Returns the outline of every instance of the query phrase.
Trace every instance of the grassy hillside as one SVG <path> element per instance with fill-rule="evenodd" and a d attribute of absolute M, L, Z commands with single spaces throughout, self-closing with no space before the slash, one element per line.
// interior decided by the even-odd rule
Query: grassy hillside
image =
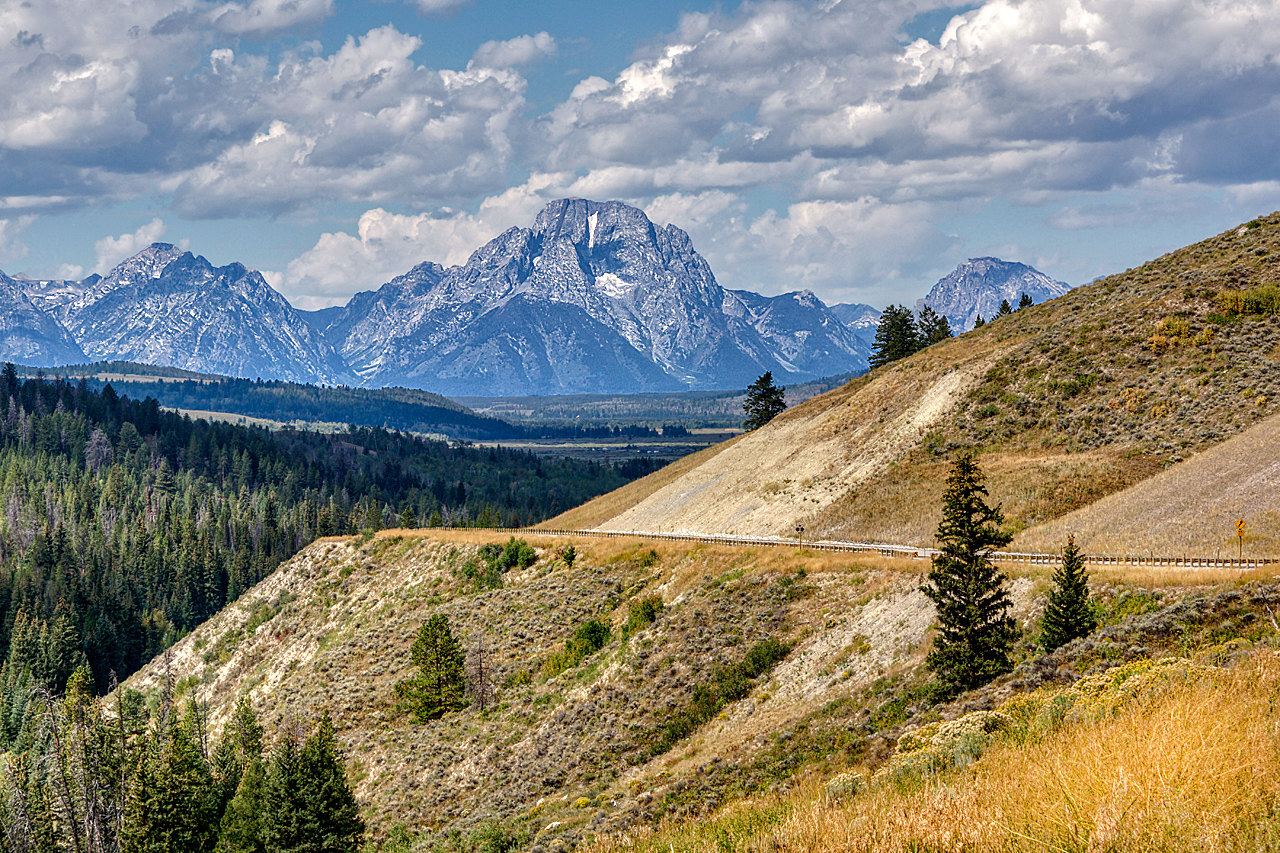
<path fill-rule="evenodd" d="M 790 791 L 735 803 L 711 818 L 694 823 L 674 822 L 607 837 L 589 848 L 602 853 L 648 853 L 772 849 L 873 853 L 910 850 L 1020 851 L 1069 850 L 1267 851 L 1280 849 L 1280 784 L 1274 770 L 1280 760 L 1280 711 L 1273 697 L 1280 688 L 1280 654 L 1271 648 L 1251 653 L 1224 649 L 1189 659 L 1135 662 L 1064 687 L 1016 695 L 993 711 L 977 711 L 947 723 L 927 725 L 899 739 L 896 753 L 877 770 L 850 771 L 830 779 L 812 775 Z M 1234 667 L 1215 665 L 1234 656 Z"/>
<path fill-rule="evenodd" d="M 156 695 L 168 678 L 179 696 L 207 703 L 215 735 L 239 696 L 248 694 L 270 732 L 332 713 L 365 816 L 388 850 L 444 844 L 470 852 L 498 837 L 534 850 L 548 850 L 689 815 L 708 815 L 725 802 L 790 784 L 799 771 L 827 776 L 885 761 L 899 735 L 915 724 L 998 703 L 1012 691 L 1065 682 L 1125 660 L 1221 642 L 1224 630 L 1260 639 L 1265 604 L 1237 597 L 1208 607 L 1182 605 L 1187 575 L 1097 575 L 1106 628 L 1070 653 L 1042 659 L 1027 638 L 1018 649 L 1024 664 L 1012 677 L 950 706 L 932 707 L 921 663 L 931 634 L 932 608 L 919 589 L 926 562 L 790 550 L 687 546 L 631 540 L 537 540 L 538 562 L 505 575 L 501 588 L 482 589 L 473 578 L 480 545 L 494 536 L 477 532 L 386 531 L 378 536 L 320 540 L 125 683 Z M 419 724 L 398 707 L 394 684 L 412 673 L 408 650 L 419 627 L 435 613 L 445 614 L 467 648 L 482 638 L 498 693 L 495 704 Z M 1011 583 L 1019 622 L 1031 629 L 1041 606 L 1047 569 L 1021 571 Z M 600 651 L 566 667 L 563 653 L 576 628 L 594 617 L 612 625 L 612 636 Z M 763 640 L 789 644 L 791 652 L 755 679 L 741 675 L 741 667 Z M 654 622 L 625 633 L 633 602 L 655 595 L 665 604 Z M 733 701 L 707 706 L 705 697 L 726 692 L 736 683 Z M 1230 581 L 1241 574 L 1196 575 L 1195 583 Z M 569 543 L 578 550 L 571 568 L 561 556 Z"/>
<path fill-rule="evenodd" d="M 799 521 L 819 536 L 929 544 L 936 526 L 941 483 L 950 460 L 962 451 L 978 452 L 992 491 L 1016 531 L 1065 515 L 1145 479 L 1247 429 L 1280 409 L 1280 327 L 1275 290 L 1280 278 L 1280 214 L 1274 214 L 998 320 L 808 401 L 645 496 L 639 483 L 630 493 L 641 497 L 605 524 L 616 529 L 760 533 L 785 533 Z"/>

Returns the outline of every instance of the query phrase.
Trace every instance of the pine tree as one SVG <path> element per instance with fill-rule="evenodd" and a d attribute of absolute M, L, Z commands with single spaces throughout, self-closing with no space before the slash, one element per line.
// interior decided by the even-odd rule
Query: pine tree
<path fill-rule="evenodd" d="M 276 853 L 294 850 L 303 840 L 304 807 L 301 796 L 302 788 L 299 745 L 294 737 L 286 736 L 272 751 L 262 794 L 262 806 L 259 814 L 261 838 L 266 849 Z"/>
<path fill-rule="evenodd" d="M 326 713 L 316 730 L 300 748 L 295 739 L 287 738 L 273 751 L 263 790 L 260 824 L 263 846 L 272 853 L 356 853 L 362 840 L 364 828 L 354 796 L 346 781 L 342 755 L 336 743 L 332 722 Z M 229 847 L 228 851 L 260 850 L 251 846 Z"/>
<path fill-rule="evenodd" d="M 1018 310 L 1033 306 L 1033 300 L 1025 291 L 1021 296 L 1018 306 Z"/>
<path fill-rule="evenodd" d="M 986 321 L 980 314 L 976 316 L 973 328 L 976 329 L 986 325 Z"/>
<path fill-rule="evenodd" d="M 869 363 L 872 368 L 878 367 L 911 355 L 920 349 L 920 337 L 912 312 L 904 306 L 889 305 L 882 314 L 876 332 Z"/>
<path fill-rule="evenodd" d="M 936 313 L 930 306 L 924 305 L 921 309 L 918 322 L 918 336 L 921 347 L 927 347 L 953 337 L 947 316 Z"/>
<path fill-rule="evenodd" d="M 189 721 L 174 726 L 166 744 L 153 748 L 151 761 L 145 762 L 135 778 L 121 834 L 121 853 L 200 853 L 212 850 L 217 837 L 216 790 L 212 776 L 200 750 L 197 737 Z"/>
<path fill-rule="evenodd" d="M 999 508 L 989 507 L 985 500 L 988 494 L 982 472 L 972 456 L 966 455 L 955 461 L 943 497 L 943 518 L 937 532 L 941 553 L 934 556 L 928 582 L 920 589 L 932 599 L 937 609 L 940 630 L 925 661 L 946 690 L 956 693 L 977 687 L 1012 669 L 1010 653 L 1017 636 L 1017 625 L 1009 613 L 1011 602 L 1003 586 L 1005 578 L 990 559 L 991 550 L 1009 543 L 1011 536 L 1000 528 L 1004 520 Z"/>
<path fill-rule="evenodd" d="M 997 311 L 996 316 L 997 318 L 1012 314 L 1012 309 L 1007 299 L 1003 299 Z"/>
<path fill-rule="evenodd" d="M 417 676 L 395 685 L 405 707 L 413 713 L 419 722 L 426 722 L 447 713 L 465 708 L 465 656 L 460 643 L 452 633 L 446 617 L 442 614 L 435 614 L 424 624 L 411 648 L 411 660 L 418 669 Z"/>
<path fill-rule="evenodd" d="M 261 757 L 254 757 L 243 770 L 235 794 L 227 806 L 222 818 L 216 849 L 217 853 L 265 853 L 262 819 L 266 801 L 267 771 Z"/>
<path fill-rule="evenodd" d="M 1053 575 L 1053 586 L 1048 595 L 1048 602 L 1041 624 L 1041 644 L 1045 651 L 1052 651 L 1077 638 L 1087 636 L 1097 627 L 1097 617 L 1089 597 L 1088 578 L 1083 557 L 1075 543 L 1073 537 L 1069 537 L 1063 552 L 1062 562 Z"/>
<path fill-rule="evenodd" d="M 302 800 L 305 811 L 302 824 L 305 829 L 305 844 L 295 848 L 300 853 L 356 853 L 363 837 L 364 827 L 354 795 L 346 781 L 343 755 L 336 741 L 332 720 L 326 711 L 315 731 L 303 746 L 299 757 L 302 785 Z"/>
<path fill-rule="evenodd" d="M 744 429 L 751 431 L 764 425 L 786 409 L 785 388 L 775 385 L 770 371 L 766 371 L 746 389 L 746 398 L 743 404 L 743 409 L 746 416 L 743 425 Z"/>

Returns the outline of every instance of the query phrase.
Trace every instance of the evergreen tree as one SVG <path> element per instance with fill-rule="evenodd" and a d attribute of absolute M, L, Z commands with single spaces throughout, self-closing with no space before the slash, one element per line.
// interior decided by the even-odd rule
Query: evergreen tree
<path fill-rule="evenodd" d="M 346 781 L 343 755 L 336 742 L 332 721 L 326 711 L 316 730 L 303 746 L 299 757 L 302 785 L 302 800 L 305 811 L 303 823 L 305 831 L 304 843 L 295 848 L 300 853 L 357 853 L 365 829 L 354 795 Z"/>
<path fill-rule="evenodd" d="M 1021 296 L 1018 306 L 1018 310 L 1029 307 L 1033 305 L 1033 301 L 1029 295 L 1024 292 Z"/>
<path fill-rule="evenodd" d="M 947 316 L 939 314 L 926 305 L 921 308 L 918 324 L 918 336 L 921 347 L 927 347 L 953 337 Z"/>
<path fill-rule="evenodd" d="M 1052 651 L 1077 638 L 1087 636 L 1097 627 L 1097 617 L 1089 597 L 1088 578 L 1083 557 L 1071 536 L 1063 552 L 1062 562 L 1053 575 L 1053 586 L 1048 595 L 1048 602 L 1041 623 L 1041 644 L 1045 651 Z"/>
<path fill-rule="evenodd" d="M 154 745 L 151 761 L 145 762 L 135 778 L 121 834 L 121 853 L 200 853 L 212 850 L 217 837 L 216 790 L 212 776 L 202 754 L 189 716 L 187 721 L 174 726 L 165 743 Z M 156 739 L 165 740 L 160 732 Z"/>
<path fill-rule="evenodd" d="M 264 847 L 274 853 L 292 850 L 303 840 L 303 824 L 304 808 L 301 795 L 302 787 L 299 745 L 294 737 L 286 736 L 272 751 L 263 789 L 260 816 L 260 831 Z"/>
<path fill-rule="evenodd" d="M 770 371 L 766 371 L 746 389 L 746 398 L 743 404 L 743 409 L 746 417 L 742 426 L 748 431 L 760 428 L 786 409 L 785 388 L 775 385 Z"/>
<path fill-rule="evenodd" d="M 465 656 L 460 643 L 453 635 L 446 617 L 442 614 L 435 614 L 423 625 L 411 649 L 411 660 L 418 670 L 417 676 L 395 685 L 405 707 L 412 712 L 419 722 L 426 722 L 447 713 L 465 708 Z"/>
<path fill-rule="evenodd" d="M 973 328 L 976 329 L 986 325 L 986 321 L 980 314 L 976 316 Z"/>
<path fill-rule="evenodd" d="M 254 757 L 244 769 L 234 796 L 228 804 L 222 818 L 216 849 L 217 853 L 265 853 L 264 830 L 262 823 L 266 802 L 267 772 L 262 757 Z"/>
<path fill-rule="evenodd" d="M 260 825 L 264 848 L 272 853 L 356 853 L 363 837 L 364 825 L 352 792 L 346 781 L 342 755 L 336 743 L 332 722 L 326 713 L 316 730 L 300 748 L 294 739 L 288 738 L 273 751 L 264 787 Z M 250 850 L 257 848 L 241 847 L 227 849 Z"/>
<path fill-rule="evenodd" d="M 934 557 L 927 583 L 921 588 L 937 607 L 940 630 L 925 661 L 946 690 L 956 693 L 979 686 L 1012 669 L 1010 653 L 1017 636 L 1017 625 L 1009 613 L 1011 602 L 1003 585 L 1005 578 L 990 559 L 991 550 L 1007 544 L 1012 537 L 1001 529 L 1004 519 L 999 509 L 988 506 L 985 500 L 988 494 L 982 472 L 972 456 L 966 454 L 955 462 L 943 496 L 943 518 L 937 532 L 941 553 Z"/>
<path fill-rule="evenodd" d="M 1012 314 L 1012 309 L 1007 299 L 1003 299 L 997 311 L 996 316 L 997 318 Z"/>
<path fill-rule="evenodd" d="M 869 363 L 872 368 L 878 367 L 911 355 L 920 349 L 920 337 L 912 312 L 904 306 L 889 305 L 882 314 L 876 331 Z"/>

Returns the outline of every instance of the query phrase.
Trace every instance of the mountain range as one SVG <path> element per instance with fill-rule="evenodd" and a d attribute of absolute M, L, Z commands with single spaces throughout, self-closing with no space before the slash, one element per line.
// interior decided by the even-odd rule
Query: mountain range
<path fill-rule="evenodd" d="M 374 291 L 357 293 L 345 306 L 310 312 L 296 310 L 255 271 L 236 263 L 221 267 L 167 243 L 155 243 L 106 274 L 77 281 L 38 281 L 0 276 L 0 358 L 48 367 L 89 360 L 125 360 L 235 376 L 370 387 L 401 386 L 457 395 L 658 392 L 742 387 L 767 370 L 784 383 L 865 370 L 879 311 L 867 305 L 826 305 L 807 289 L 772 297 L 722 287 L 686 232 L 673 225 L 657 226 L 639 209 L 617 202 L 564 199 L 547 204 L 529 228 L 510 228 L 453 268 L 426 261 Z M 981 309 L 1000 288 L 1041 296 L 1049 291 L 996 281 L 1003 270 L 1053 281 L 1023 265 L 979 258 L 953 273 L 935 308 L 954 317 L 953 328 L 964 328 L 966 294 Z"/>

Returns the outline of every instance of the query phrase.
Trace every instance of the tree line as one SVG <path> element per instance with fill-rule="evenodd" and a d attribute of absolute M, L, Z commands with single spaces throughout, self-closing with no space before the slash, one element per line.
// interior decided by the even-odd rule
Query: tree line
<path fill-rule="evenodd" d="M 309 733 L 295 724 L 276 734 L 274 748 L 267 750 L 266 734 L 247 699 L 242 697 L 221 739 L 213 743 L 201 707 L 189 704 L 181 714 L 172 701 L 171 683 L 152 709 L 137 691 L 120 689 L 110 702 L 93 697 L 88 671 L 81 666 L 68 681 L 65 695 L 57 699 L 46 688 L 33 689 L 33 711 L 9 753 L 5 785 L 0 790 L 0 850 L 31 853 L 262 853 L 268 851 L 356 853 L 365 829 L 345 774 L 344 757 L 327 713 Z"/>
<path fill-rule="evenodd" d="M 96 691 L 106 690 L 113 674 L 122 679 L 257 582 L 313 539 L 398 526 L 520 526 L 554 515 L 653 470 L 655 464 L 642 460 L 614 466 L 579 460 L 540 458 L 523 451 L 448 445 L 378 428 L 352 428 L 332 436 L 297 430 L 275 431 L 193 419 L 162 410 L 154 399 L 130 400 L 107 386 L 99 392 L 63 381 L 19 380 L 11 364 L 0 375 L 0 661 L 0 703 L 7 703 L 32 681 L 59 691 L 78 666 L 87 663 Z M 8 746 L 14 727 L 0 720 L 0 749 Z"/>
<path fill-rule="evenodd" d="M 595 424 L 514 424 L 498 418 L 478 414 L 435 393 L 397 387 L 376 389 L 322 386 L 284 381 L 222 377 L 200 379 L 177 377 L 157 382 L 117 378 L 110 383 L 117 393 L 137 398 L 152 397 L 163 406 L 185 410 L 226 412 L 287 423 L 350 423 L 471 440 L 657 437 L 660 431 L 643 425 L 614 426 Z M 129 364 L 106 364 L 101 367 L 129 372 Z M 88 387 L 101 389 L 107 384 L 88 376 Z"/>

